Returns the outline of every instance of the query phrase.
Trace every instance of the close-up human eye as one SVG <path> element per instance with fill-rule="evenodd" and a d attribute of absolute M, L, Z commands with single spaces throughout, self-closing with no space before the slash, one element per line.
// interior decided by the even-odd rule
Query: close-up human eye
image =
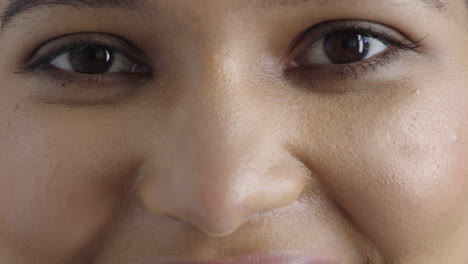
<path fill-rule="evenodd" d="M 0 0 L 0 264 L 468 264 L 468 0 Z"/>
<path fill-rule="evenodd" d="M 138 49 L 123 39 L 112 36 L 103 36 L 84 33 L 71 35 L 60 37 L 43 44 L 35 50 L 30 59 L 22 69 L 21 73 L 36 73 L 53 76 L 53 78 L 73 82 L 104 83 L 122 80 L 126 78 L 151 75 L 151 69 L 142 57 Z"/>
<path fill-rule="evenodd" d="M 54 58 L 49 64 L 56 67 L 56 68 L 73 72 L 85 74 L 100 74 L 118 72 L 124 72 L 131 73 L 138 72 L 140 65 L 132 61 L 121 53 L 105 46 L 93 44 L 84 44 L 84 45 L 68 50 Z"/>
<path fill-rule="evenodd" d="M 362 33 L 350 31 L 341 31 L 330 34 L 312 44 L 302 56 L 295 62 L 299 65 L 303 66 L 307 66 L 321 64 L 346 64 L 358 62 L 365 60 L 369 58 L 387 51 L 391 48 L 378 39 Z"/>
<path fill-rule="evenodd" d="M 321 69 L 325 68 L 329 71 L 337 72 L 336 69 L 348 69 L 355 78 L 358 74 L 365 73 L 363 70 L 371 69 L 375 70 L 376 66 L 384 64 L 396 59 L 398 54 L 402 51 L 414 51 L 419 47 L 416 41 L 410 40 L 402 34 L 391 28 L 390 27 L 363 21 L 329 21 L 314 26 L 301 35 L 296 47 L 293 50 L 294 58 L 288 66 L 288 70 L 301 69 Z M 341 71 L 341 78 L 345 77 Z"/>

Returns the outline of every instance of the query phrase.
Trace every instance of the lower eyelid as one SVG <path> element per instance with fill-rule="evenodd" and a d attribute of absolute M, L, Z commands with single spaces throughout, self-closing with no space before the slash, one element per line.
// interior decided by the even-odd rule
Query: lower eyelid
<path fill-rule="evenodd" d="M 346 65 L 342 65 L 339 68 L 338 75 L 342 81 L 348 78 L 352 78 L 357 79 L 362 76 L 372 72 L 377 71 L 382 67 L 387 66 L 393 62 L 398 59 L 403 51 L 395 48 L 393 48 L 381 53 L 373 56 L 361 62 Z"/>
<path fill-rule="evenodd" d="M 287 69 L 285 72 L 285 78 L 293 81 L 291 82 L 301 86 L 306 85 L 307 87 L 307 83 L 314 83 L 322 81 L 339 81 L 356 80 L 369 74 L 372 72 L 377 71 L 382 67 L 387 66 L 397 60 L 404 51 L 404 50 L 393 48 L 386 52 L 357 63 L 347 64 L 332 64 L 316 65 L 293 69 Z M 335 91 L 326 90 L 322 90 L 318 86 L 313 90 L 319 92 L 333 93 Z"/>
<path fill-rule="evenodd" d="M 148 80 L 148 78 L 152 78 L 152 74 L 142 73 L 127 73 L 119 72 L 100 74 L 83 74 L 61 69 L 51 65 L 32 73 L 40 78 L 47 78 L 50 82 L 55 83 L 60 86 L 66 84 L 69 86 L 78 86 L 82 87 L 99 86 L 100 88 L 109 86 L 110 87 L 134 81 L 136 82 L 140 80 Z"/>
<path fill-rule="evenodd" d="M 97 74 L 93 75 L 79 74 L 71 74 L 65 71 L 54 69 L 46 68 L 34 73 L 37 78 L 29 89 L 32 89 L 28 93 L 31 100 L 45 104 L 79 106 L 86 106 L 112 104 L 121 102 L 125 100 L 129 100 L 135 95 L 139 94 L 146 84 L 151 81 L 151 77 L 147 76 L 136 77 L 135 74 Z"/>

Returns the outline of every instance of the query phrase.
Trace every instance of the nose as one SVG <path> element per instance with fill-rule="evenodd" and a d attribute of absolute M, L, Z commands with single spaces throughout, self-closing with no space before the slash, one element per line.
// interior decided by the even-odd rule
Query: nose
<path fill-rule="evenodd" d="M 224 149 L 218 145 L 216 150 L 210 150 L 210 146 L 199 147 L 187 146 L 180 146 L 180 151 L 174 151 L 172 155 L 167 155 L 165 159 L 159 159 L 160 166 L 155 166 L 143 179 L 140 186 L 140 194 L 145 207 L 151 212 L 177 219 L 193 226 L 209 236 L 223 236 L 231 234 L 235 231 L 252 216 L 261 216 L 291 204 L 296 201 L 302 192 L 306 177 L 306 170 L 295 161 L 287 156 L 278 155 L 271 157 L 275 150 L 270 147 L 239 143 L 239 149 L 228 146 Z"/>
<path fill-rule="evenodd" d="M 303 170 L 299 169 L 292 163 L 284 162 L 263 171 L 259 167 L 264 164 L 244 163 L 244 168 L 236 167 L 225 157 L 221 164 L 219 158 L 211 159 L 207 157 L 201 151 L 198 155 L 203 157 L 191 158 L 199 161 L 192 161 L 190 166 L 183 167 L 168 174 L 158 174 L 162 177 L 147 177 L 140 190 L 144 204 L 148 210 L 158 214 L 165 215 L 191 225 L 209 236 L 224 236 L 233 233 L 252 216 L 264 214 L 289 205 L 296 201 L 301 192 L 304 180 Z M 179 161 L 175 161 L 173 166 L 178 166 Z"/>
<path fill-rule="evenodd" d="M 252 217 L 271 216 L 276 214 L 268 214 L 292 204 L 298 199 L 303 191 L 309 171 L 284 148 L 286 138 L 273 126 L 278 125 L 278 120 L 270 120 L 268 111 L 259 106 L 262 102 L 255 102 L 255 97 L 240 89 L 229 90 L 227 83 L 233 85 L 233 81 L 219 83 L 220 78 L 192 79 L 183 83 L 179 83 L 176 87 L 186 87 L 184 94 L 177 99 L 171 109 L 165 112 L 164 117 L 157 126 L 147 125 L 158 131 L 156 135 L 149 134 L 149 154 L 143 167 L 138 192 L 145 207 L 150 212 L 171 217 L 196 228 L 209 236 L 224 236 L 233 233 Z M 246 87 L 239 83 L 237 87 Z"/>

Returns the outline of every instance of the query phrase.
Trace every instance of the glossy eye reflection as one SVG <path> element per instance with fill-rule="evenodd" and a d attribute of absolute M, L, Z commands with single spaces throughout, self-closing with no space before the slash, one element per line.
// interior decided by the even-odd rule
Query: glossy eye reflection
<path fill-rule="evenodd" d="M 133 73 L 141 71 L 142 67 L 140 64 L 133 62 L 122 54 L 102 45 L 92 44 L 87 45 L 82 45 L 81 47 L 70 49 L 70 50 L 59 55 L 50 62 L 51 65 L 57 68 L 68 71 L 84 74 L 100 74 L 118 72 L 124 72 Z"/>
<path fill-rule="evenodd" d="M 342 31 L 327 35 L 311 44 L 306 51 L 301 54 L 294 62 L 298 66 L 305 66 L 329 64 L 349 64 L 363 61 L 386 51 L 391 48 L 381 41 L 373 37 L 364 34 L 351 31 Z"/>

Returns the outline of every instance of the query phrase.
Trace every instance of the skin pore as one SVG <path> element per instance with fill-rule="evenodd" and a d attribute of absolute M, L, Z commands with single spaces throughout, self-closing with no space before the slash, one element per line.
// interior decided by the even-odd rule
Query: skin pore
<path fill-rule="evenodd" d="M 212 0 L 80 1 L 23 1 L 15 6 L 7 0 L 0 0 L 3 16 L 0 37 L 0 207 L 0 263 L 35 264 L 143 264 L 166 260 L 217 260 L 257 252 L 299 251 L 318 255 L 340 264 L 468 264 L 468 47 L 467 17 L 464 0 L 429 1 L 425 0 L 341 0 L 319 1 Z M 330 64 L 320 44 L 347 33 L 367 38 L 370 57 L 358 63 Z M 85 74 L 70 71 L 66 53 L 84 46 L 98 49 L 96 45 L 110 47 L 119 52 L 99 49 L 120 65 L 106 74 Z"/>

